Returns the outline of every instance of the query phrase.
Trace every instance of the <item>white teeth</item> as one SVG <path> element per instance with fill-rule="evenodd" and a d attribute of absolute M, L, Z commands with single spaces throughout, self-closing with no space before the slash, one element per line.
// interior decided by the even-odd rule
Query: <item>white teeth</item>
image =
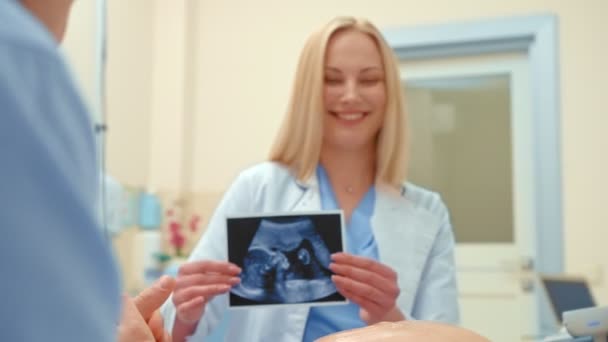
<path fill-rule="evenodd" d="M 349 113 L 347 114 L 338 114 L 338 117 L 343 120 L 352 121 L 357 120 L 363 117 L 365 115 L 362 113 Z"/>

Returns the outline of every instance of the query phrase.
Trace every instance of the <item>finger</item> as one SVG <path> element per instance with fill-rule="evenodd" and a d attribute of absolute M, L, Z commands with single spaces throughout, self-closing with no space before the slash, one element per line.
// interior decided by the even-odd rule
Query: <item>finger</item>
<path fill-rule="evenodd" d="M 348 265 L 353 267 L 365 269 L 378 274 L 388 279 L 396 281 L 397 279 L 397 274 L 394 270 L 387 266 L 372 259 L 364 257 L 352 255 L 352 254 L 340 252 L 338 253 L 332 254 L 331 258 L 335 263 Z"/>
<path fill-rule="evenodd" d="M 129 321 L 134 319 L 137 321 L 141 320 L 143 321 L 142 317 L 134 303 L 132 298 L 131 298 L 127 295 L 123 295 L 122 298 L 123 309 L 122 312 L 121 323 Z"/>
<path fill-rule="evenodd" d="M 154 337 L 152 335 L 134 302 L 129 296 L 123 295 L 123 308 L 121 320 L 118 329 L 118 342 L 127 342 L 135 340 L 140 341 L 152 341 Z"/>
<path fill-rule="evenodd" d="M 367 299 L 356 295 L 348 291 L 344 291 L 343 296 L 347 298 L 352 302 L 358 305 L 361 310 L 366 315 L 361 315 L 361 319 L 365 322 L 369 324 L 377 321 L 380 317 L 384 316 L 383 309 L 381 307 Z"/>
<path fill-rule="evenodd" d="M 377 320 L 380 317 L 384 316 L 386 309 L 385 311 L 384 307 L 373 301 L 365 297 L 360 296 L 346 289 L 338 289 L 342 294 L 351 301 L 358 305 L 361 309 L 368 313 L 368 319 L 364 319 L 368 324 L 376 317 Z"/>
<path fill-rule="evenodd" d="M 381 292 L 389 295 L 393 297 L 398 297 L 399 289 L 395 280 L 389 279 L 382 276 L 367 269 L 353 267 L 345 264 L 331 263 L 328 267 L 336 274 L 354 280 L 361 283 L 368 284 L 376 288 Z"/>
<path fill-rule="evenodd" d="M 233 286 L 240 283 L 240 278 L 235 276 L 231 276 L 216 274 L 192 274 L 188 275 L 179 276 L 176 280 L 176 289 L 194 286 L 199 285 L 228 285 Z"/>
<path fill-rule="evenodd" d="M 206 303 L 206 299 L 203 297 L 197 297 L 182 304 L 176 306 L 176 312 L 177 318 L 186 323 L 195 323 L 200 319 L 203 314 Z"/>
<path fill-rule="evenodd" d="M 393 297 L 388 296 L 377 289 L 364 283 L 361 283 L 348 278 L 343 277 L 338 275 L 333 275 L 332 280 L 338 289 L 342 289 L 347 292 L 358 298 L 365 298 L 365 300 L 373 302 L 382 307 L 392 307 L 394 301 Z"/>
<path fill-rule="evenodd" d="M 165 333 L 163 321 L 162 317 L 158 311 L 155 311 L 150 319 L 148 323 L 148 326 L 153 335 L 155 339 L 155 341 L 163 341 L 163 337 Z"/>
<path fill-rule="evenodd" d="M 364 310 L 360 310 L 360 314 L 359 317 L 365 322 L 369 325 L 375 324 L 382 321 L 379 314 L 378 316 L 369 312 L 369 311 L 362 309 Z"/>
<path fill-rule="evenodd" d="M 225 293 L 229 291 L 231 287 L 227 285 L 204 285 L 200 286 L 194 286 L 186 288 L 176 292 L 173 297 L 173 301 L 176 306 L 189 301 L 197 297 L 203 297 L 209 300 L 218 295 Z"/>
<path fill-rule="evenodd" d="M 201 273 L 216 273 L 226 275 L 235 276 L 241 273 L 241 269 L 234 264 L 228 262 L 222 261 L 202 260 L 204 261 L 195 261 L 186 263 L 181 266 L 178 273 L 179 275 L 183 275 Z"/>
<path fill-rule="evenodd" d="M 168 331 L 165 331 L 163 338 L 160 342 L 172 342 L 172 338 Z"/>
<path fill-rule="evenodd" d="M 144 320 L 147 322 L 150 318 L 154 311 L 158 309 L 167 299 L 169 297 L 175 286 L 175 280 L 168 276 L 163 276 L 151 286 L 145 289 L 137 296 L 133 300 L 134 303 Z"/>

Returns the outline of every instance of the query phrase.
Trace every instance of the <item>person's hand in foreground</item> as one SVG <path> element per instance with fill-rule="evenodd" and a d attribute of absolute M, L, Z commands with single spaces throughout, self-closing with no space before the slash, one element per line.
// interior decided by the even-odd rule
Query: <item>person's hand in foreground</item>
<path fill-rule="evenodd" d="M 171 294 L 175 286 L 175 280 L 168 276 L 163 276 L 152 285 L 144 290 L 134 298 L 123 296 L 123 309 L 122 318 L 118 328 L 118 342 L 171 342 L 171 338 L 168 332 L 164 330 L 163 320 L 158 310 Z"/>
<path fill-rule="evenodd" d="M 442 323 L 409 320 L 398 322 L 384 322 L 362 328 L 345 331 L 329 335 L 317 340 L 316 342 L 365 342 L 369 341 L 382 342 L 417 342 L 421 341 L 426 342 L 489 342 L 491 341 L 469 330 L 459 327 Z"/>

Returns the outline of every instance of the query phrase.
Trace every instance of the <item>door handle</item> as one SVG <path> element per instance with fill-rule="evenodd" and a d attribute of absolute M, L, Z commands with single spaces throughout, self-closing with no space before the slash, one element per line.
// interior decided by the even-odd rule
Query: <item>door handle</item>
<path fill-rule="evenodd" d="M 520 260 L 520 270 L 523 272 L 533 272 L 534 270 L 534 259 L 530 257 L 521 257 Z"/>
<path fill-rule="evenodd" d="M 525 256 L 520 258 L 519 277 L 520 287 L 523 293 L 533 293 L 535 286 L 535 271 L 534 258 Z"/>

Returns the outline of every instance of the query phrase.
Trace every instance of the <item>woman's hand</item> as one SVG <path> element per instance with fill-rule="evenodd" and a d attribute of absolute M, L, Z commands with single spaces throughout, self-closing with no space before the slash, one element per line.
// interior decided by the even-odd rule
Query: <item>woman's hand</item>
<path fill-rule="evenodd" d="M 332 262 L 329 268 L 336 274 L 331 277 L 340 293 L 348 299 L 360 306 L 360 318 L 369 325 L 384 321 L 397 321 L 406 319 L 396 306 L 396 300 L 400 292 L 397 282 L 397 274 L 389 267 L 374 260 L 346 253 L 337 253 L 332 255 Z"/>
<path fill-rule="evenodd" d="M 206 304 L 216 296 L 228 292 L 230 288 L 240 282 L 239 276 L 241 269 L 232 263 L 219 261 L 210 261 L 206 260 L 189 262 L 180 267 L 176 281 L 176 285 L 172 299 L 176 309 L 176 320 L 186 324 L 193 324 L 199 321 L 204 312 Z"/>

